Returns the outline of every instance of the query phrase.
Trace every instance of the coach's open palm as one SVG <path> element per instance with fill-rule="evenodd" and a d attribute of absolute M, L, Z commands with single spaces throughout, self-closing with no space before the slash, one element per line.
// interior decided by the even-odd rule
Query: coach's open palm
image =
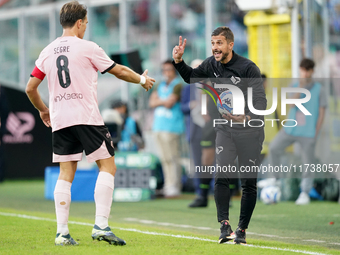
<path fill-rule="evenodd" d="M 152 88 L 155 81 L 155 79 L 151 77 L 147 76 L 148 72 L 147 68 L 142 75 L 143 76 L 147 79 L 146 80 L 145 84 L 141 85 L 146 91 L 150 90 Z"/>
<path fill-rule="evenodd" d="M 179 45 L 178 45 L 173 48 L 173 53 L 172 51 L 174 61 L 176 62 L 174 63 L 178 63 L 182 61 L 182 56 L 183 56 L 186 44 L 186 40 L 185 38 L 183 43 L 182 36 L 179 36 Z"/>

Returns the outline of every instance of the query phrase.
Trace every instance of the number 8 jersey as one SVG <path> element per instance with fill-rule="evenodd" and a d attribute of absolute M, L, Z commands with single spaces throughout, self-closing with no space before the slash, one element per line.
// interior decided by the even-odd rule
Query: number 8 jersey
<path fill-rule="evenodd" d="M 98 70 L 103 74 L 113 68 L 115 64 L 97 44 L 74 36 L 67 36 L 65 37 L 59 37 L 43 49 L 35 63 L 36 66 L 31 75 L 42 80 L 47 76 L 49 95 L 49 106 L 52 129 L 53 132 L 66 127 L 77 125 L 105 125 L 99 111 L 97 97 L 97 88 Z"/>

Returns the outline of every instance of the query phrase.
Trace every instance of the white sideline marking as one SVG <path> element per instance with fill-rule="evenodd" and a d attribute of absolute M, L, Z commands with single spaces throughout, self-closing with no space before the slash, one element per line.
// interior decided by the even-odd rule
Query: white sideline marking
<path fill-rule="evenodd" d="M 209 227 L 199 227 L 188 225 L 177 224 L 164 222 L 158 222 L 151 220 L 142 220 L 135 218 L 124 218 L 125 221 L 135 222 L 139 222 L 140 223 L 154 225 L 165 226 L 169 226 L 183 228 L 189 228 L 203 230 L 216 230 Z"/>
<path fill-rule="evenodd" d="M 118 229 L 123 231 L 127 231 L 140 233 L 144 234 L 160 236 L 167 236 L 177 238 L 195 240 L 217 243 L 217 242 L 218 241 L 209 239 L 196 237 L 192 236 L 176 235 L 164 233 L 146 231 L 142 231 L 137 229 L 123 228 L 115 227 L 111 227 L 114 229 Z M 282 251 L 286 251 L 305 254 L 314 255 L 326 255 L 326 254 L 308 251 L 302 250 L 297 250 L 285 248 L 281 248 L 265 246 L 261 246 L 248 244 L 249 245 L 241 246 L 244 247 L 251 247 L 265 249 L 275 250 Z M 0 212 L 0 215 L 5 216 L 22 218 L 34 220 L 48 221 L 52 222 L 56 222 L 56 220 L 54 219 L 45 218 L 27 215 L 21 214 L 10 213 Z M 93 227 L 93 224 L 82 222 L 73 221 L 69 221 L 70 224 L 73 224 L 89 226 Z M 231 243 L 226 243 L 229 244 L 233 244 Z"/>
<path fill-rule="evenodd" d="M 158 222 L 151 220 L 145 220 L 134 218 L 124 218 L 125 221 L 136 222 L 140 222 L 138 223 L 165 226 L 169 226 L 181 228 L 189 228 L 203 230 L 208 230 L 219 231 L 218 229 L 207 227 L 200 227 L 188 225 L 184 225 L 171 223 L 163 222 Z M 247 234 L 261 236 L 265 237 L 278 238 L 288 239 L 291 237 L 283 237 L 275 235 L 264 234 L 260 234 L 252 232 L 247 232 Z"/>
<path fill-rule="evenodd" d="M 340 217 L 340 214 L 335 214 L 331 215 L 327 215 L 327 216 L 334 217 Z M 325 214 L 319 214 L 316 216 L 321 217 L 325 217 Z"/>
<path fill-rule="evenodd" d="M 305 241 L 310 242 L 314 242 L 323 243 L 327 241 L 318 240 L 310 239 L 308 240 L 302 240 Z"/>

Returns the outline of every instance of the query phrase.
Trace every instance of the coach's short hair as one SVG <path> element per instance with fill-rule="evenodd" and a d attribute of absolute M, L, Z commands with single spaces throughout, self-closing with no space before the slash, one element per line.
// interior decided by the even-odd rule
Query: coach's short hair
<path fill-rule="evenodd" d="M 307 71 L 313 69 L 314 69 L 315 63 L 312 59 L 306 58 L 305 58 L 301 60 L 300 64 L 300 68 L 303 68 L 307 70 Z"/>
<path fill-rule="evenodd" d="M 222 26 L 217 28 L 213 31 L 211 36 L 217 36 L 221 35 L 225 37 L 227 41 L 232 42 L 234 42 L 234 35 L 230 28 L 225 26 Z"/>
<path fill-rule="evenodd" d="M 73 27 L 77 20 L 81 19 L 84 20 L 87 14 L 87 8 L 86 6 L 81 4 L 80 5 L 78 1 L 74 1 L 64 4 L 60 11 L 60 24 L 61 24 L 63 28 L 68 28 Z"/>

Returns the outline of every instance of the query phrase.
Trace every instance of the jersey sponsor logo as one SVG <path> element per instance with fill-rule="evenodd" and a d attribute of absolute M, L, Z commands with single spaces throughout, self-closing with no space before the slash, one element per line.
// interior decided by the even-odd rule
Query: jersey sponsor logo
<path fill-rule="evenodd" d="M 55 103 L 56 102 L 59 102 L 63 100 L 79 99 L 83 99 L 83 97 L 82 93 L 63 93 L 65 94 L 60 94 L 54 98 Z"/>
<path fill-rule="evenodd" d="M 35 124 L 35 119 L 31 112 L 19 112 L 15 113 L 11 112 L 8 116 L 6 123 L 6 127 L 7 131 L 11 134 L 5 134 L 3 137 L 3 142 L 6 143 L 11 144 L 28 143 L 32 143 L 33 141 L 33 136 L 30 134 L 24 134 L 28 132 L 29 132 L 34 128 Z"/>
<path fill-rule="evenodd" d="M 218 146 L 217 148 L 216 146 L 216 153 L 219 154 L 223 151 L 223 147 L 222 146 Z"/>
<path fill-rule="evenodd" d="M 235 77 L 233 76 L 230 78 L 234 85 L 235 84 L 236 85 L 237 84 L 241 81 L 240 77 Z"/>

